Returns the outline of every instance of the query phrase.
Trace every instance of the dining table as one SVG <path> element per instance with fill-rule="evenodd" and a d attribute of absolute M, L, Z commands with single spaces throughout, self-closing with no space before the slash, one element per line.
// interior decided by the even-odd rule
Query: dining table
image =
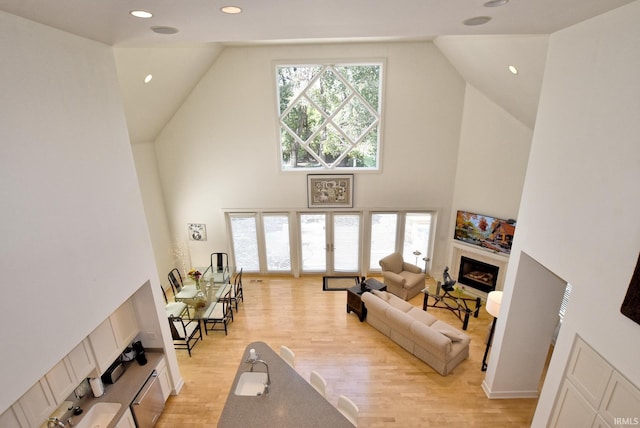
<path fill-rule="evenodd" d="M 228 266 L 221 270 L 216 270 L 212 271 L 210 266 L 206 268 L 198 267 L 194 268 L 204 273 L 200 279 L 200 290 L 193 299 L 184 300 L 188 305 L 194 308 L 192 319 L 197 320 L 204 321 L 210 318 L 215 308 L 230 291 L 232 286 L 231 279 L 236 270 L 234 266 Z"/>

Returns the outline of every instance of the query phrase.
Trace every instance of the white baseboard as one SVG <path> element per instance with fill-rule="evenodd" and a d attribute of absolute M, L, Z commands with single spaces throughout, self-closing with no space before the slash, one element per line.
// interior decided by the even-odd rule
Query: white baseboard
<path fill-rule="evenodd" d="M 491 391 L 485 381 L 483 381 L 481 386 L 486 395 L 490 399 L 503 399 L 526 398 L 538 398 L 540 393 L 536 390 L 532 391 L 498 391 L 500 392 Z"/>

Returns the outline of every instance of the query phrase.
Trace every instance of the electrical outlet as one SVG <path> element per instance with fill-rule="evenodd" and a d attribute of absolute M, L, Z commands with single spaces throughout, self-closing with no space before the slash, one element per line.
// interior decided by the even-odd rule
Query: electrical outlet
<path fill-rule="evenodd" d="M 150 331 L 151 332 L 147 332 L 147 334 L 150 340 L 151 339 L 157 339 L 157 333 Z"/>

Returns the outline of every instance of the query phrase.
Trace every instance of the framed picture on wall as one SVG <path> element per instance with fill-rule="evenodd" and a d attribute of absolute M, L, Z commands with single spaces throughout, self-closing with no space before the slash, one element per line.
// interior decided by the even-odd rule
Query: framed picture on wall
<path fill-rule="evenodd" d="M 639 255 L 636 266 L 629 285 L 628 289 L 621 307 L 621 313 L 637 323 L 640 324 L 640 255 Z"/>
<path fill-rule="evenodd" d="M 206 228 L 206 224 L 200 224 L 188 223 L 188 231 L 189 239 L 195 241 L 207 241 Z"/>
<path fill-rule="evenodd" d="M 349 208 L 353 207 L 353 188 L 354 174 L 343 174 L 339 175 L 333 174 L 308 174 L 307 180 L 308 208 Z"/>

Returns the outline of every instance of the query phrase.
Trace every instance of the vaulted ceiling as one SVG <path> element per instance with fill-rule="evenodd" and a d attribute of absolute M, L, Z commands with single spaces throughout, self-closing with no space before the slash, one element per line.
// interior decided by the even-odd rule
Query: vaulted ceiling
<path fill-rule="evenodd" d="M 153 141 L 225 46 L 237 44 L 370 42 L 379 41 L 433 41 L 467 81 L 527 126 L 534 127 L 549 34 L 634 0 L 505 0 L 500 0 L 501 6 L 489 7 L 486 0 L 452 0 L 445 2 L 437 0 L 362 0 L 309 2 L 305 0 L 273 0 L 269 2 L 238 0 L 222 3 L 217 0 L 141 0 L 136 2 L 71 0 L 0 0 L 0 10 L 113 46 L 132 143 Z M 135 18 L 129 13 L 134 8 L 151 12 L 153 17 L 146 19 Z M 463 21 L 477 17 L 492 18 L 484 25 L 464 25 Z M 220 9 L 228 4 L 243 9 L 240 14 L 224 14 Z M 507 72 L 507 65 L 515 65 L 519 71 L 518 76 Z M 144 85 L 143 80 L 148 73 L 153 73 L 153 84 Z M 168 28 L 179 30 L 173 34 L 165 34 L 161 31 Z M 161 27 L 160 34 L 151 27 Z"/>

